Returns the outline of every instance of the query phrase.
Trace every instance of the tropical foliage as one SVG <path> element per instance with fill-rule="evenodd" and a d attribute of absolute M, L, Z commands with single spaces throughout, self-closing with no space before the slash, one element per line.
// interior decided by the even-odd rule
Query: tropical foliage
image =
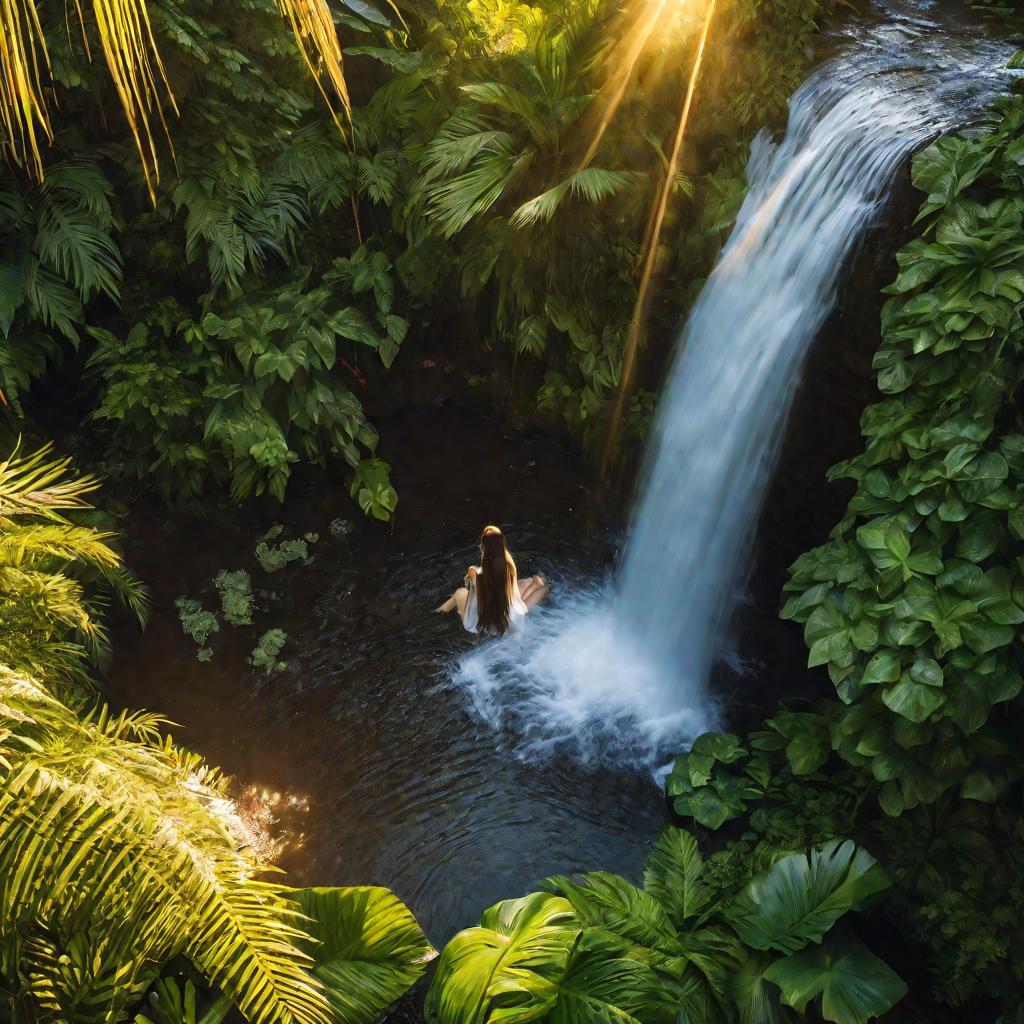
<path fill-rule="evenodd" d="M 226 778 L 161 735 L 168 723 L 154 715 L 113 711 L 82 697 L 86 656 L 100 650 L 105 635 L 97 614 L 103 589 L 119 593 L 140 616 L 145 611 L 145 595 L 112 546 L 113 535 L 68 520 L 89 510 L 85 498 L 98 485 L 93 477 L 68 478 L 69 462 L 52 459 L 47 448 L 26 457 L 17 445 L 0 467 L 0 863 L 0 985 L 16 1020 L 50 1020 L 81 1024 L 124 1021 L 150 988 L 149 1011 L 163 1020 L 196 1020 L 196 988 L 159 975 L 168 963 L 184 956 L 215 995 L 203 1017 L 210 1024 L 234 1005 L 249 1021 L 370 1024 L 417 979 L 434 953 L 409 911 L 389 891 L 376 888 L 293 890 L 261 878 L 266 866 L 244 847 L 245 830 L 229 799 Z M 230 619 L 245 618 L 252 599 L 246 573 L 218 577 Z M 203 642 L 210 630 L 198 606 L 181 607 L 182 619 Z"/>
<path fill-rule="evenodd" d="M 52 458 L 48 445 L 28 456 L 18 442 L 0 464 L 0 664 L 59 681 L 74 677 L 81 679 L 84 659 L 100 663 L 106 654 L 106 634 L 99 613 L 109 595 L 115 594 L 143 621 L 147 610 L 146 592 L 125 566 L 112 544 L 114 534 L 84 523 L 83 514 L 91 508 L 85 498 L 99 486 L 92 476 L 69 477 L 70 460 Z"/>
<path fill-rule="evenodd" d="M 654 380 L 678 321 L 708 272 L 742 199 L 747 142 L 760 127 L 776 125 L 809 61 L 824 0 L 720 0 L 679 167 L 669 159 L 704 12 L 698 6 L 597 0 L 373 4 L 367 0 L 248 0 L 243 10 L 211 0 L 94 0 L 70 12 L 53 0 L 0 0 L 0 407 L 20 432 L 36 421 L 75 423 L 105 472 L 178 502 L 222 485 L 236 501 L 263 494 L 279 503 L 299 462 L 343 469 L 350 498 L 371 518 L 390 520 L 399 501 L 373 424 L 423 367 L 443 367 L 444 389 L 532 421 L 561 425 L 592 447 L 621 376 L 641 271 L 650 252 L 656 289 L 639 380 Z M 912 180 L 926 198 L 888 294 L 875 366 L 882 399 L 863 414 L 864 451 L 831 471 L 853 494 L 830 539 L 795 562 L 782 615 L 800 625 L 827 698 L 780 707 L 758 730 L 701 736 L 670 772 L 666 790 L 676 818 L 717 834 L 703 856 L 694 834 L 671 827 L 655 843 L 640 887 L 606 871 L 546 879 L 537 893 L 495 904 L 444 949 L 426 1003 L 435 1024 L 495 1021 L 620 1024 L 866 1022 L 898 1004 L 912 978 L 917 1019 L 1018 1019 L 1024 960 L 1020 643 L 1024 612 L 1024 443 L 1019 394 L 1024 338 L 1024 96 L 1012 95 L 972 133 L 941 139 L 914 160 Z M 11 443 L 0 469 L 0 981 L 12 1020 L 214 1024 L 237 1012 L 252 1022 L 373 1022 L 421 977 L 434 953 L 408 908 L 384 888 L 294 889 L 270 881 L 239 828 L 226 779 L 166 737 L 166 721 L 96 704 L 88 672 L 106 662 L 103 610 L 114 597 L 144 621 L 146 593 L 122 562 L 112 521 L 87 505 L 97 481 L 42 450 Z M 250 572 L 234 567 L 176 610 L 204 661 L 222 624 L 253 630 L 250 666 L 269 675 L 283 667 L 284 631 L 259 622 Z M 253 559 L 267 574 L 310 561 L 315 535 L 285 538 L 278 527 L 258 541 Z M 639 437 L 653 402 L 642 387 L 630 400 L 625 437 Z M 665 231 L 652 238 L 652 201 L 667 188 Z"/>
<path fill-rule="evenodd" d="M 292 890 L 258 878 L 259 865 L 239 846 L 222 777 L 196 757 L 161 739 L 162 719 L 145 714 L 114 714 L 102 706 L 80 717 L 33 678 L 0 665 L 0 697 L 5 723 L 0 755 L 3 789 L 0 836 L 0 972 L 11 1000 L 26 1016 L 86 1023 L 121 1021 L 172 958 L 183 955 L 252 1022 L 369 1022 L 407 989 L 433 953 L 408 911 L 387 890 Z M 365 961 L 378 965 L 373 985 L 335 987 L 339 979 Z M 339 999 L 349 1007 L 339 1014 Z"/>
<path fill-rule="evenodd" d="M 464 1 L 439 8 L 351 3 L 325 19 L 326 3 L 254 0 L 240 33 L 233 8 L 203 0 L 153 0 L 83 6 L 84 32 L 68 32 L 62 4 L 11 0 L 3 10 L 20 36 L 18 64 L 40 72 L 0 99 L 11 166 L 0 170 L 0 392 L 7 407 L 23 416 L 34 383 L 46 375 L 80 391 L 88 422 L 109 448 L 103 470 L 157 486 L 166 496 L 194 495 L 213 481 L 227 483 L 236 499 L 265 492 L 281 498 L 296 461 L 348 463 L 352 495 L 368 515 L 387 520 L 397 500 L 362 406 L 384 389 L 413 323 L 417 344 L 466 388 L 483 382 L 491 400 L 533 418 L 561 420 L 585 441 L 598 438 L 602 411 L 618 381 L 651 201 L 661 186 L 702 12 L 655 2 L 628 8 L 603 0 L 533 5 Z M 727 0 L 716 16 L 723 49 L 744 59 L 709 57 L 685 166 L 675 179 L 657 280 L 674 294 L 691 294 L 710 266 L 742 191 L 745 144 L 758 128 L 783 116 L 786 98 L 807 64 L 820 0 L 763 5 Z M 653 308 L 663 351 L 680 310 L 676 297 Z M 630 437 L 640 430 L 652 403 L 643 391 L 631 404 Z M 318 87 L 321 83 L 348 112 L 341 132 Z M 92 59 L 102 49 L 111 78 Z M 346 82 L 337 45 L 346 47 Z"/>
<path fill-rule="evenodd" d="M 548 878 L 544 891 L 500 903 L 484 912 L 479 926 L 459 933 L 443 951 L 427 1001 L 427 1019 L 442 1024 L 497 1022 L 513 1015 L 518 1021 L 615 1021 L 621 1024 L 687 1021 L 713 1022 L 739 1019 L 746 1023 L 800 1019 L 810 1003 L 818 1007 L 825 1019 L 840 1024 L 861 1024 L 889 1009 L 906 992 L 902 981 L 839 921 L 890 884 L 869 853 L 839 840 L 810 851 L 780 855 L 734 891 L 710 877 L 692 834 L 670 827 L 658 839 L 647 862 L 642 890 L 617 875 L 597 871 L 578 878 Z"/>
<path fill-rule="evenodd" d="M 1024 332 L 1019 316 L 1024 302 L 1024 248 L 1020 241 L 1024 179 L 1015 158 L 1024 124 L 1024 98 L 1014 96 L 1001 107 L 998 127 L 980 139 L 943 139 L 914 161 L 914 183 L 929 195 L 921 211 L 923 234 L 899 254 L 900 271 L 883 312 L 883 344 L 875 359 L 880 389 L 887 398 L 864 413 L 865 453 L 832 470 L 832 476 L 853 479 L 858 489 L 830 542 L 799 559 L 787 588 L 796 593 L 782 613 L 804 623 L 811 665 L 825 665 L 846 708 L 833 725 L 831 743 L 844 759 L 871 772 L 880 783 L 881 806 L 890 816 L 934 800 L 955 785 L 966 798 L 996 800 L 1007 781 L 999 770 L 1002 728 L 998 709 L 1021 693 L 1020 663 L 1014 651 L 1024 619 L 1024 578 L 1014 556 L 1024 533 L 1024 442 L 1014 404 Z"/>

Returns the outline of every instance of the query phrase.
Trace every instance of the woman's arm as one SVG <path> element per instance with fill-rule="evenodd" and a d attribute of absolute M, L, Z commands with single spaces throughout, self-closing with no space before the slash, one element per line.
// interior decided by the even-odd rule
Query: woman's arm
<path fill-rule="evenodd" d="M 457 589 L 447 601 L 435 610 L 439 613 L 444 613 L 456 611 L 462 616 L 469 595 L 469 591 L 465 586 Z"/>

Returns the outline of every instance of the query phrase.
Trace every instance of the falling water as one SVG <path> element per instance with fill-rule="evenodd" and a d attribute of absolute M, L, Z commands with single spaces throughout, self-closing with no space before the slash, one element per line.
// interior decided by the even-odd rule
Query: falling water
<path fill-rule="evenodd" d="M 716 711 L 705 689 L 747 567 L 749 546 L 804 358 L 832 305 L 845 257 L 886 194 L 892 176 L 907 154 L 940 132 L 962 123 L 1003 80 L 1006 46 L 974 40 L 959 44 L 923 16 L 889 13 L 889 21 L 860 31 L 838 56 L 817 70 L 793 96 L 786 135 L 777 145 L 764 133 L 753 142 L 748 169 L 749 190 L 733 232 L 685 327 L 659 412 L 618 580 L 577 592 L 535 618 L 520 638 L 481 645 L 463 660 L 457 673 L 482 717 L 513 729 L 525 752 L 571 748 L 581 757 L 652 766 L 716 722 Z"/>

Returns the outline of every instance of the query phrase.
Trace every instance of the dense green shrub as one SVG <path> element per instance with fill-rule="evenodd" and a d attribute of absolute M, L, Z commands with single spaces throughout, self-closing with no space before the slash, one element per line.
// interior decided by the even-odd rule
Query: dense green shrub
<path fill-rule="evenodd" d="M 607 871 L 545 880 L 545 891 L 495 905 L 483 913 L 480 926 L 458 933 L 443 951 L 426 1003 L 427 1021 L 445 1024 L 497 1019 L 510 994 L 514 994 L 517 1021 L 615 1020 L 627 1024 L 673 1024 L 678 1021 L 790 1021 L 802 1018 L 808 1007 L 839 1024 L 863 1024 L 892 1007 L 907 990 L 901 980 L 855 936 L 845 918 L 890 884 L 871 856 L 848 841 L 772 857 L 759 869 L 757 853 L 747 848 L 723 872 L 721 860 L 710 872 L 691 834 L 671 827 L 656 842 L 646 864 L 643 889 Z"/>
<path fill-rule="evenodd" d="M 981 136 L 944 138 L 914 159 L 913 182 L 929 195 L 921 211 L 922 235 L 899 253 L 900 270 L 882 314 L 883 343 L 875 359 L 880 390 L 888 397 L 864 413 L 865 452 L 832 470 L 831 477 L 855 480 L 857 492 L 829 542 L 796 561 L 783 614 L 805 624 L 810 666 L 826 665 L 845 708 L 831 717 L 831 744 L 845 760 L 870 772 L 879 783 L 880 805 L 890 816 L 935 799 L 952 786 L 968 799 L 997 800 L 1007 781 L 999 768 L 1010 749 L 1000 745 L 998 727 L 982 728 L 1021 691 L 1020 626 L 1024 619 L 1024 572 L 1018 558 L 1024 533 L 1024 437 L 1015 400 L 1024 343 L 1024 173 L 1018 159 L 1024 137 L 1024 98 L 1016 95 L 999 105 L 997 122 Z"/>
<path fill-rule="evenodd" d="M 365 2 L 335 12 L 354 106 L 346 139 L 333 125 L 272 0 L 253 0 L 242 33 L 230 8 L 204 0 L 149 0 L 155 42 L 180 101 L 166 128 L 175 148 L 159 180 L 143 174 L 132 135 L 120 119 L 95 113 L 119 108 L 107 75 L 92 62 L 55 0 L 38 2 L 60 94 L 54 147 L 43 152 L 46 177 L 37 187 L 9 168 L 0 168 L 0 391 L 19 412 L 34 380 L 80 344 L 89 365 L 82 382 L 93 425 L 111 446 L 106 469 L 153 482 L 168 496 L 195 494 L 211 480 L 229 483 L 236 497 L 265 492 L 282 496 L 293 462 L 339 457 L 357 469 L 350 486 L 367 513 L 383 520 L 392 513 L 395 495 L 372 454 L 376 437 L 356 396 L 366 377 L 387 372 L 415 314 L 419 342 L 469 365 L 500 403 L 519 402 L 525 414 L 562 418 L 580 437 L 598 437 L 605 403 L 617 383 L 650 202 L 659 187 L 701 17 L 697 9 L 666 7 L 625 82 L 621 105 L 586 166 L 582 164 L 609 96 L 617 93 L 621 42 L 639 15 L 613 2 L 409 5 L 384 10 Z M 819 0 L 721 0 L 686 166 L 678 177 L 658 277 L 672 295 L 695 295 L 742 197 L 745 146 L 757 128 L 784 117 L 785 101 L 807 66 L 816 20 L 829 6 Z M 669 337 L 680 310 L 655 304 L 659 336 Z M 629 407 L 633 435 L 651 412 L 643 393 Z M 507 386 L 521 364 L 526 391 Z"/>

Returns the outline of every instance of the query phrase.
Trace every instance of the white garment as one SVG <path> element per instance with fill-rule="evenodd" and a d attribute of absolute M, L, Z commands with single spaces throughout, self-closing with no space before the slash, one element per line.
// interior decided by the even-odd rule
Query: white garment
<path fill-rule="evenodd" d="M 521 625 L 529 610 L 521 596 L 517 575 L 513 572 L 512 593 L 509 611 L 509 628 L 513 629 Z M 476 586 L 470 588 L 462 616 L 462 621 L 466 630 L 475 634 L 478 630 L 478 618 L 477 595 Z M 482 573 L 482 569 L 478 569 L 478 576 Z"/>

